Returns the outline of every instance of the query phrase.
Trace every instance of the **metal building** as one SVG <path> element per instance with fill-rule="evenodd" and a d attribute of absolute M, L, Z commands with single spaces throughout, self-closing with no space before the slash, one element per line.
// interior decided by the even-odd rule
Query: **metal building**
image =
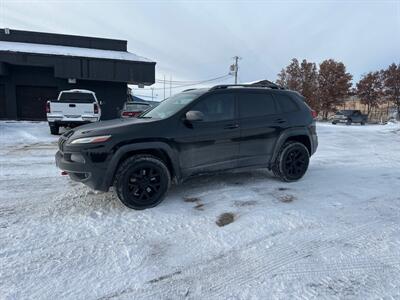
<path fill-rule="evenodd" d="M 102 101 L 102 119 L 111 119 L 117 117 L 119 112 L 127 98 L 127 84 L 144 85 L 152 85 L 155 80 L 155 62 L 127 51 L 127 41 L 101 38 L 24 31 L 4 29 L 0 29 L 0 119 L 33 120 L 45 120 L 45 104 L 47 100 L 55 99 L 61 90 L 72 89 L 87 89 L 95 92 L 98 99 Z"/>

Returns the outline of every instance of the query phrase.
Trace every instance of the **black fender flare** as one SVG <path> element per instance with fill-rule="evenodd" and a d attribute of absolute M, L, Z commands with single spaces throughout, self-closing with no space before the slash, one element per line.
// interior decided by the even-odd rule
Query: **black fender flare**
<path fill-rule="evenodd" d="M 141 142 L 139 143 L 129 144 L 120 147 L 113 155 L 110 161 L 106 170 L 103 182 L 104 191 L 108 189 L 113 183 L 114 176 L 121 159 L 126 153 L 139 150 L 147 150 L 145 149 L 154 150 L 161 150 L 165 152 L 168 156 L 171 162 L 172 168 L 175 176 L 177 180 L 180 180 L 181 174 L 179 164 L 179 158 L 176 150 L 175 150 L 168 144 L 164 142 Z"/>
<path fill-rule="evenodd" d="M 294 136 L 307 136 L 309 140 L 311 147 L 312 150 L 313 146 L 313 142 L 310 133 L 307 129 L 303 127 L 304 128 L 298 127 L 300 128 L 290 128 L 283 131 L 278 138 L 276 142 L 273 150 L 273 154 L 271 158 L 270 165 L 271 166 L 276 159 L 280 149 L 287 139 Z"/>

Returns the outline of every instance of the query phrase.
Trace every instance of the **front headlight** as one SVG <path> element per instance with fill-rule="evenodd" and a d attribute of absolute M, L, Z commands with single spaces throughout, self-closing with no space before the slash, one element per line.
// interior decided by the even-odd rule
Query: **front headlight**
<path fill-rule="evenodd" d="M 71 144 L 81 144 L 94 143 L 98 143 L 105 142 L 111 138 L 111 135 L 106 135 L 102 136 L 96 136 L 83 138 L 79 138 L 71 141 Z"/>

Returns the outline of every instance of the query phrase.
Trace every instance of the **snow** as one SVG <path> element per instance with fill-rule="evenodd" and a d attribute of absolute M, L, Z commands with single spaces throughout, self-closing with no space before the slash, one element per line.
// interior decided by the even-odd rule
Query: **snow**
<path fill-rule="evenodd" d="M 282 299 L 398 299 L 400 282 L 400 128 L 399 124 L 362 126 L 318 124 L 320 145 L 304 178 L 296 183 L 283 183 L 273 178 L 264 170 L 232 173 L 194 178 L 180 186 L 174 186 L 160 206 L 143 212 L 126 209 L 112 193 L 99 193 L 59 175 L 54 163 L 57 137 L 51 136 L 46 123 L 15 122 L 0 122 L 0 299 Z M 223 227 L 216 226 L 217 217 L 224 213 L 234 213 L 234 222 Z"/>
<path fill-rule="evenodd" d="M 99 58 L 105 59 L 124 60 L 142 62 L 152 62 L 152 61 L 144 57 L 139 56 L 133 53 L 128 52 L 124 51 L 119 51 L 96 49 L 65 46 L 56 45 L 40 44 L 28 43 L 16 42 L 0 41 L 0 51 L 14 52 L 29 53 L 42 54 L 80 57 Z"/>

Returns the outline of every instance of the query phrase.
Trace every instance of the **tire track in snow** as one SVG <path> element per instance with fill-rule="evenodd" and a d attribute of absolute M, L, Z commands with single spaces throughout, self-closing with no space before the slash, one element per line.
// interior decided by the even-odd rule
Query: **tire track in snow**
<path fill-rule="evenodd" d="M 295 262 L 305 258 L 314 251 L 318 251 L 320 253 L 335 247 L 337 243 L 343 243 L 349 241 L 354 241 L 372 234 L 377 231 L 381 224 L 391 228 L 397 227 L 397 222 L 391 222 L 375 221 L 352 229 L 343 234 L 337 234 L 319 239 L 314 239 L 303 241 L 290 248 L 285 245 L 274 247 L 270 249 L 263 249 L 262 245 L 265 240 L 260 240 L 255 244 L 229 253 L 206 264 L 199 264 L 194 267 L 184 270 L 176 276 L 167 277 L 167 279 L 157 284 L 153 284 L 147 289 L 141 289 L 133 291 L 135 295 L 141 298 L 153 298 L 161 295 L 167 297 L 176 297 L 176 291 L 186 291 L 195 285 L 199 280 L 198 275 L 201 274 L 201 279 L 205 279 L 205 282 L 200 282 L 201 286 L 201 295 L 205 297 L 225 296 L 230 286 L 242 286 L 251 282 L 257 282 L 268 274 L 273 275 L 271 273 Z M 242 258 L 246 251 L 253 251 L 257 245 L 259 245 L 256 259 L 252 258 Z M 391 264 L 396 261 L 391 258 L 387 262 Z"/>
<path fill-rule="evenodd" d="M 320 240 L 305 241 L 299 244 L 294 248 L 290 249 L 284 249 L 287 247 L 281 247 L 272 252 L 265 253 L 259 256 L 254 268 L 251 268 L 244 272 L 240 272 L 241 276 L 231 276 L 228 281 L 221 281 L 211 286 L 209 291 L 221 296 L 227 286 L 234 284 L 240 286 L 261 277 L 266 274 L 274 271 L 291 264 L 308 256 L 314 251 L 318 250 L 320 253 L 335 247 L 337 243 L 355 240 L 369 234 L 375 230 L 381 222 L 377 221 L 378 222 L 369 223 L 356 228 L 336 238 L 331 239 L 327 238 Z M 244 270 L 250 263 L 246 261 L 240 265 Z M 250 264 L 254 266 L 254 260 Z M 268 256 L 272 260 L 268 261 Z"/>

